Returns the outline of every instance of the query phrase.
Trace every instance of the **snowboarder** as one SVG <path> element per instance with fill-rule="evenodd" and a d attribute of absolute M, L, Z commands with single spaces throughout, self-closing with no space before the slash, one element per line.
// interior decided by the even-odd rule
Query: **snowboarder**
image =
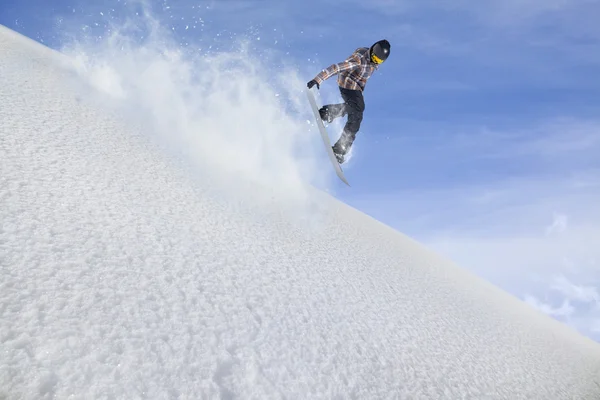
<path fill-rule="evenodd" d="M 344 103 L 325 105 L 318 110 L 322 120 L 330 123 L 336 118 L 349 115 L 341 135 L 337 142 L 331 147 L 340 165 L 345 161 L 344 157 L 348 153 L 362 122 L 365 107 L 363 93 L 367 81 L 373 73 L 388 58 L 390 51 L 390 43 L 384 39 L 375 43 L 370 47 L 361 47 L 357 49 L 344 61 L 330 66 L 322 71 L 306 84 L 309 89 L 316 85 L 320 90 L 320 84 L 325 80 L 338 73 L 337 83 Z"/>

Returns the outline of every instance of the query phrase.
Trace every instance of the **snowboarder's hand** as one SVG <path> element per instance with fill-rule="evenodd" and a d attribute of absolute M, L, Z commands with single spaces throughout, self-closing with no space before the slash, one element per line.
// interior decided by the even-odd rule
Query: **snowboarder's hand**
<path fill-rule="evenodd" d="M 315 84 L 317 87 L 317 89 L 321 89 L 320 88 L 319 82 L 318 84 L 314 79 L 312 80 L 307 83 L 307 86 L 310 90 Z"/>

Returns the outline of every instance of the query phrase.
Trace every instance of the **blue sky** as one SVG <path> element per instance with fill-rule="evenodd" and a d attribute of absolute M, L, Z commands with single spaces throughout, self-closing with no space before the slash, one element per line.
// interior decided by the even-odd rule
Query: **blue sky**
<path fill-rule="evenodd" d="M 307 82 L 322 68 L 342 60 L 356 48 L 386 37 L 393 44 L 390 59 L 371 80 L 365 92 L 366 112 L 353 154 L 345 172 L 352 185 L 351 190 L 336 182 L 335 195 L 343 201 L 413 237 L 596 340 L 600 340 L 600 160 L 600 96 L 600 51 L 599 5 L 590 1 L 492 0 L 481 2 L 350 0 L 341 8 L 339 1 L 327 0 L 294 2 L 229 0 L 225 1 L 175 1 L 149 2 L 154 14 L 185 48 L 217 51 L 234 47 L 232 38 L 249 37 L 261 51 L 272 51 L 272 68 L 278 68 L 277 60 L 294 65 Z M 140 7 L 131 2 L 111 0 L 100 3 L 61 0 L 52 2 L 11 0 L 0 3 L 0 23 L 52 47 L 61 48 L 68 35 L 104 36 L 111 23 L 118 22 Z M 321 86 L 321 93 L 330 100 L 338 95 L 333 78 Z"/>

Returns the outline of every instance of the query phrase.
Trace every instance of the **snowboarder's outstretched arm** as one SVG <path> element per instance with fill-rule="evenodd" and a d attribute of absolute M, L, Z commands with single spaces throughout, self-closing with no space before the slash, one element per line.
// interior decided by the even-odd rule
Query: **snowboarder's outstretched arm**
<path fill-rule="evenodd" d="M 318 88 L 322 82 L 327 79 L 341 72 L 355 68 L 361 66 L 361 60 L 359 55 L 356 51 L 352 55 L 342 62 L 330 65 L 330 66 L 320 72 L 311 82 L 315 82 Z"/>

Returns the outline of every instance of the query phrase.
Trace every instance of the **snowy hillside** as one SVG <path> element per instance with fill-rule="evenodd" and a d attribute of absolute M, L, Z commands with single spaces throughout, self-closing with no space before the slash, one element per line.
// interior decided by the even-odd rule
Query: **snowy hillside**
<path fill-rule="evenodd" d="M 319 191 L 303 188 L 293 176 L 294 185 L 281 193 L 219 168 L 177 162 L 176 153 L 154 145 L 142 129 L 121 119 L 115 109 L 102 109 L 100 97 L 86 96 L 76 74 L 61 65 L 58 58 L 46 48 L 0 26 L 0 399 L 65 399 L 69 398 L 168 399 L 334 399 L 600 399 L 600 346 L 441 258 L 399 233 Z"/>

